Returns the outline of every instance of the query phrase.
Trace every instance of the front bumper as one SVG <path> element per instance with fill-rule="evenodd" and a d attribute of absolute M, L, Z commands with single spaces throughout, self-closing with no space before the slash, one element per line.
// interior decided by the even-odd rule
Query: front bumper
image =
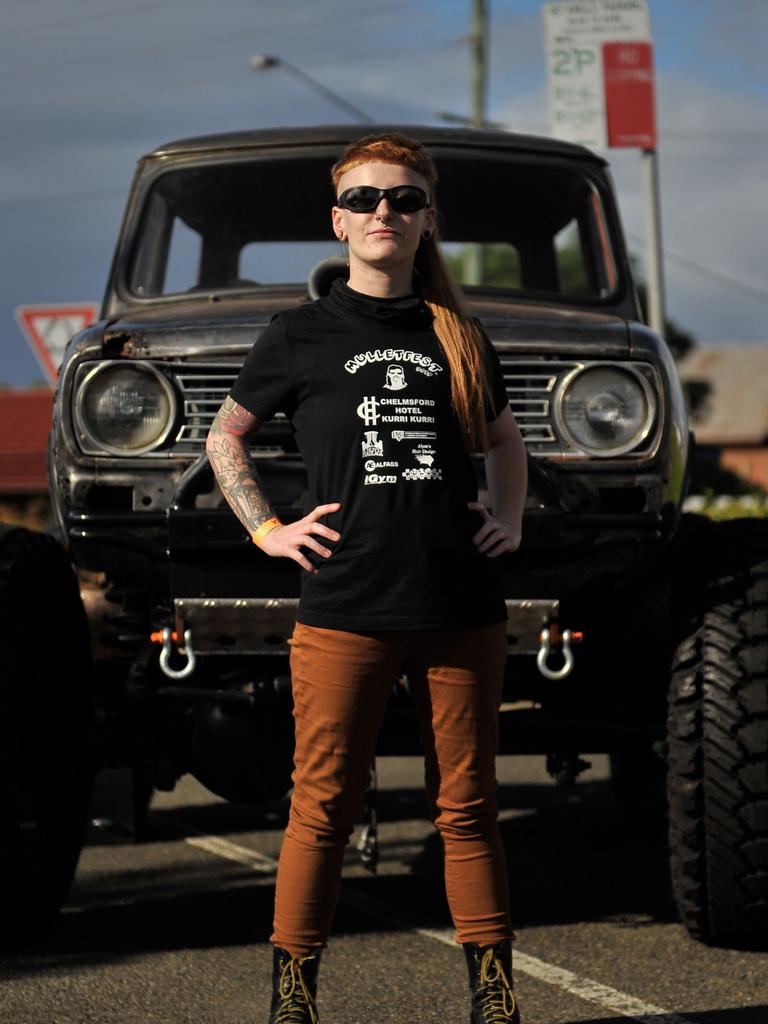
<path fill-rule="evenodd" d="M 77 564 L 85 569 L 102 572 L 122 585 L 133 585 L 167 598 L 232 598 L 299 597 L 301 571 L 293 564 L 271 559 L 255 548 L 230 510 L 172 509 L 164 513 L 70 513 L 67 522 L 68 540 Z M 613 514 L 529 510 L 524 517 L 522 546 L 515 554 L 501 557 L 496 563 L 504 578 L 508 598 L 564 596 L 614 578 L 625 578 L 648 572 L 648 559 L 663 552 L 670 530 L 668 517 L 654 513 Z M 295 510 L 275 510 L 287 522 L 296 516 Z"/>

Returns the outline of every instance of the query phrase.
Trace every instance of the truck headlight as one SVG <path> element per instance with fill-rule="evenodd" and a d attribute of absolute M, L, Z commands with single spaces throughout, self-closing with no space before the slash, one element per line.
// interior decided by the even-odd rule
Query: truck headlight
<path fill-rule="evenodd" d="M 594 456 L 616 456 L 629 452 L 646 438 L 653 425 L 656 413 L 656 398 L 648 381 L 639 373 L 628 367 L 608 366 L 595 366 L 579 370 L 565 381 L 557 406 L 559 426 L 572 446 Z"/>
<path fill-rule="evenodd" d="M 140 455 L 157 447 L 166 440 L 174 424 L 176 413 L 176 401 L 172 387 L 168 380 L 148 363 L 102 362 L 86 375 L 75 398 L 76 417 L 83 449 L 91 452 L 95 450 L 125 456 Z"/>

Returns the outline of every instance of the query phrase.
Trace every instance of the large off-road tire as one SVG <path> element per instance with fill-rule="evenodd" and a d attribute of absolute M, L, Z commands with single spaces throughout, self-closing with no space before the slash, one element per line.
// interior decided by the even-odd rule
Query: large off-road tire
<path fill-rule="evenodd" d="M 0 525 L 0 908 L 0 939 L 5 942 L 33 933 L 57 913 L 69 890 L 83 842 L 88 815 L 92 777 L 89 752 L 92 710 L 90 687 L 90 648 L 87 623 L 76 578 L 65 551 L 50 536 Z"/>
<path fill-rule="evenodd" d="M 674 659 L 668 709 L 668 787 L 671 873 L 674 895 L 681 919 L 691 935 L 710 944 L 734 947 L 762 947 L 768 945 L 768 562 L 743 566 L 708 583 Z"/>

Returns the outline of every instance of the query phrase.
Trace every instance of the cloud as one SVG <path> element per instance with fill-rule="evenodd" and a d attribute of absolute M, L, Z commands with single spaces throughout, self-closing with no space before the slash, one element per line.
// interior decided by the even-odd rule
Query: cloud
<path fill-rule="evenodd" d="M 768 74 L 765 57 L 765 41 L 768 36 L 768 6 L 764 0 L 739 0 L 738 4 L 725 4 L 720 0 L 699 0 L 701 7 L 697 41 L 701 49 L 708 51 L 711 61 L 710 66 L 726 62 L 729 71 L 740 79 L 748 78 L 752 83 L 768 81 Z"/>
<path fill-rule="evenodd" d="M 163 142 L 186 136 L 270 125 L 346 121 L 340 110 L 281 68 L 258 74 L 248 68 L 248 58 L 257 51 L 283 56 L 382 121 L 431 122 L 437 109 L 466 114 L 471 110 L 470 57 L 465 37 L 469 27 L 469 5 L 463 0 L 394 0 L 366 3 L 359 0 L 294 0 L 290 5 L 250 0 L 162 0 L 74 0 L 63 7 L 58 0 L 6 4 L 0 48 L 0 130 L 5 146 L 0 172 L 0 231 L 14 255 L 9 275 L 0 282 L 0 320 L 6 336 L 19 342 L 4 348 L 2 376 L 40 376 L 33 357 L 25 353 L 10 311 L 19 302 L 90 298 L 101 294 L 124 200 L 137 158 Z M 757 136 L 765 122 L 761 42 L 768 14 L 764 0 L 744 0 L 726 9 L 720 0 L 699 0 L 694 11 L 677 0 L 651 1 L 654 29 L 659 34 L 660 158 L 665 243 L 669 249 L 738 278 L 760 285 L 765 244 L 764 181 L 765 144 Z M 522 0 L 520 4 L 491 5 L 489 116 L 524 132 L 547 134 L 548 124 L 540 3 Z M 671 264 L 666 264 L 670 312 L 706 340 L 765 338 L 765 307 Z M 644 236 L 641 164 L 637 152 L 610 151 L 626 226 L 635 236 Z"/>
<path fill-rule="evenodd" d="M 760 287 L 768 225 L 765 203 L 765 143 L 752 135 L 763 108 L 757 98 L 729 93 L 684 76 L 666 74 L 659 76 L 659 169 L 661 185 L 664 245 L 667 249 L 720 273 Z M 666 263 L 669 307 L 689 326 L 693 326 L 702 341 L 765 339 L 766 304 L 717 283 L 669 259 Z M 635 236 L 645 237 L 644 217 L 645 207 L 640 156 L 634 152 L 610 151 L 627 230 Z M 641 249 L 635 240 L 630 248 Z"/>
<path fill-rule="evenodd" d="M 765 122 L 764 104 L 758 97 L 686 74 L 663 72 L 657 75 L 657 102 L 660 131 L 659 158 L 664 248 L 739 281 L 761 287 L 768 225 L 765 200 L 765 167 L 768 139 L 758 128 Z M 716 282 L 670 257 L 665 262 L 668 309 L 682 324 L 693 329 L 702 342 L 711 344 L 732 340 L 766 340 L 766 303 Z M 642 158 L 636 149 L 611 149 L 604 152 L 611 165 L 630 250 L 638 255 L 644 267 L 645 201 Z M 530 94 L 511 99 L 493 115 L 511 126 L 535 134 L 548 132 L 547 91 L 543 86 Z"/>

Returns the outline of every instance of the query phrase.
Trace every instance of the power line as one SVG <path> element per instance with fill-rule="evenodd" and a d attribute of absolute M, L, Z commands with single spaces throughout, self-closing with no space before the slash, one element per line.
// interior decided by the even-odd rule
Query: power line
<path fill-rule="evenodd" d="M 760 301 L 768 301 L 768 290 L 762 289 L 750 284 L 731 277 L 718 271 L 713 270 L 691 259 L 663 248 L 664 256 L 670 260 L 721 285 L 741 292 Z M 646 239 L 627 231 L 626 235 L 643 245 Z"/>
<path fill-rule="evenodd" d="M 730 139 L 734 140 L 749 139 L 756 140 L 764 143 L 768 142 L 768 133 L 761 131 L 735 129 L 723 130 L 705 128 L 697 129 L 689 129 L 667 128 L 661 125 L 659 133 L 661 137 L 688 139 L 710 138 L 715 139 Z"/>

